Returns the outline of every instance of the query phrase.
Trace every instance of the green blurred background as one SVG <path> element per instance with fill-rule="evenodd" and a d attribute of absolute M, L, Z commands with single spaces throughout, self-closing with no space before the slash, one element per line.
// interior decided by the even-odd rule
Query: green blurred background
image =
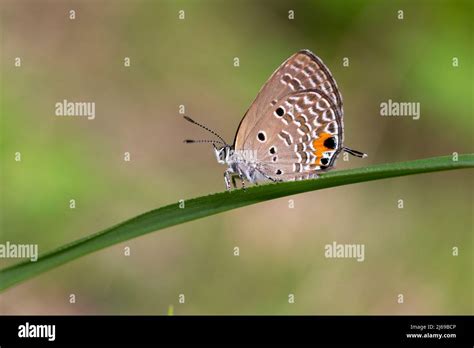
<path fill-rule="evenodd" d="M 121 1 L 103 0 L 99 1 L 4 1 L 1 5 L 1 152 L 1 242 L 39 243 L 40 253 L 81 238 L 141 213 L 172 202 L 223 190 L 223 167 L 217 164 L 209 145 L 184 145 L 182 139 L 208 137 L 200 130 L 184 121 L 178 112 L 179 105 L 185 105 L 187 114 L 214 128 L 231 142 L 240 119 L 265 81 L 280 63 L 299 49 L 308 48 L 323 59 L 336 78 L 344 99 L 346 145 L 369 153 L 368 159 L 339 160 L 335 170 L 442 155 L 473 152 L 472 1 Z M 318 191 L 259 204 L 163 230 L 89 255 L 0 293 L 0 311 L 5 314 L 166 314 L 172 305 L 176 314 L 473 314 L 473 173 L 466 170 L 406 177 Z M 96 102 L 96 119 L 56 117 L 54 104 L 63 100 Z M 365 243 L 365 261 L 324 258 L 325 243 Z M 389 100 L 421 103 L 421 119 L 380 116 L 380 103 Z M 15 56 L 23 59 L 21 68 L 14 67 Z M 131 67 L 123 67 L 124 56 L 131 58 Z M 233 57 L 240 57 L 240 68 L 233 67 Z M 14 162 L 15 151 L 22 154 L 22 162 Z M 2 268 L 18 260 L 0 260 Z M 70 9 L 76 10 L 76 20 L 68 19 Z M 131 162 L 123 161 L 125 151 L 131 152 Z M 69 209 L 69 199 L 76 199 L 76 209 Z M 76 294 L 76 304 L 69 304 L 69 294 Z M 295 294 L 295 304 L 288 304 L 289 293 Z M 350 67 L 342 66 L 344 56 L 350 58 Z M 397 19 L 397 10 L 404 10 L 404 20 Z M 240 257 L 233 256 L 233 247 L 240 247 Z M 454 246 L 459 247 L 459 257 L 451 256 Z M 404 294 L 404 304 L 397 303 L 397 294 Z M 179 10 L 185 10 L 185 20 L 178 20 Z M 404 209 L 397 209 L 398 199 L 404 199 Z M 187 302 L 179 304 L 178 294 L 184 294 Z M 288 20 L 288 10 L 295 12 L 295 20 Z M 452 66 L 453 56 L 459 59 L 459 67 Z M 294 209 L 289 209 L 289 199 L 294 200 Z M 128 245 L 132 255 L 123 256 Z"/>

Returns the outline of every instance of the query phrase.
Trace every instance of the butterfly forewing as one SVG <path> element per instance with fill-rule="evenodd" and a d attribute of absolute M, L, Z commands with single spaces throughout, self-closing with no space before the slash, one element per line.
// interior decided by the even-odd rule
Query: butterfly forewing
<path fill-rule="evenodd" d="M 317 89 L 323 93 L 331 100 L 342 123 L 342 98 L 338 90 L 336 83 L 329 70 L 320 59 L 308 50 L 301 50 L 289 58 L 276 70 L 265 84 L 248 110 L 241 122 L 237 131 L 234 143 L 236 149 L 240 149 L 247 148 L 246 139 L 250 135 L 250 131 L 259 122 L 268 115 L 270 115 L 278 101 L 289 94 L 304 90 Z"/>

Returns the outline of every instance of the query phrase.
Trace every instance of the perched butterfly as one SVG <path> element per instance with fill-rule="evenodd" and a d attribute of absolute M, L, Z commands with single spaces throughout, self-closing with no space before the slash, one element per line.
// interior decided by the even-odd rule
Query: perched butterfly
<path fill-rule="evenodd" d="M 262 88 L 242 119 L 236 133 L 233 145 L 229 145 L 216 132 L 186 116 L 185 119 L 205 129 L 214 135 L 220 140 L 184 140 L 188 143 L 213 143 L 218 163 L 227 164 L 228 168 L 224 174 L 226 188 L 229 190 L 231 181 L 236 188 L 235 178 L 240 177 L 244 188 L 244 180 L 254 183 L 265 181 L 281 181 L 302 180 L 317 177 L 318 173 L 332 169 L 340 152 L 344 151 L 358 157 L 366 157 L 366 154 L 351 149 L 343 145 L 343 112 L 342 99 L 334 79 L 322 60 L 308 50 L 301 50 L 290 57 L 274 72 Z"/>

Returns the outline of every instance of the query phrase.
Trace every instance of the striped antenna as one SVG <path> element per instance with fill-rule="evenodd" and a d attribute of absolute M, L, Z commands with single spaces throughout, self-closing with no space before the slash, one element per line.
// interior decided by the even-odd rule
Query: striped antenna
<path fill-rule="evenodd" d="M 223 144 L 228 145 L 222 137 L 214 131 L 209 128 L 208 127 L 201 124 L 195 121 L 189 117 L 187 116 L 183 116 L 186 120 L 202 128 L 219 138 Z"/>

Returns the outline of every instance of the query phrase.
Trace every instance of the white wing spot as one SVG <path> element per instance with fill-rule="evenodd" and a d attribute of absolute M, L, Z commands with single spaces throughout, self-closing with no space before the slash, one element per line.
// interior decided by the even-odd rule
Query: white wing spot
<path fill-rule="evenodd" d="M 320 110 L 325 110 L 329 108 L 330 106 L 326 99 L 321 98 L 321 100 L 320 98 L 316 104 L 316 108 Z"/>
<path fill-rule="evenodd" d="M 335 120 L 335 115 L 333 110 L 332 109 L 328 109 L 323 112 L 323 114 L 322 119 L 327 122 Z"/>

